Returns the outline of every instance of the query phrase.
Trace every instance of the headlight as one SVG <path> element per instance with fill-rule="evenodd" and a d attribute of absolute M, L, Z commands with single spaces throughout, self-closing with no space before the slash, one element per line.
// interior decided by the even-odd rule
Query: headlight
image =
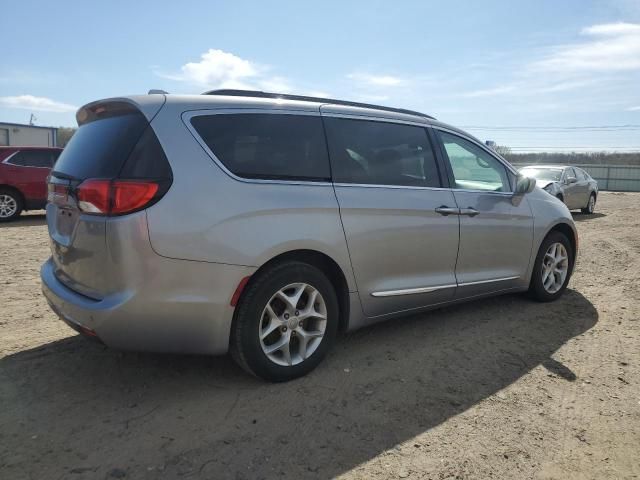
<path fill-rule="evenodd" d="M 554 186 L 553 184 L 549 184 L 542 188 L 549 193 L 553 192 Z"/>

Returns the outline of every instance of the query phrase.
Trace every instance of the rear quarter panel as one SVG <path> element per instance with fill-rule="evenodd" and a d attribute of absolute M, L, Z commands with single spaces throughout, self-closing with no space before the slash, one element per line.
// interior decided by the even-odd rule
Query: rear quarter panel
<path fill-rule="evenodd" d="M 152 123 L 154 129 L 172 167 L 174 179 L 171 187 L 163 199 L 147 211 L 151 245 L 159 255 L 179 259 L 259 267 L 279 254 L 294 250 L 309 249 L 321 252 L 332 258 L 343 269 L 350 291 L 356 290 L 334 190 L 330 183 L 318 184 L 241 181 L 231 177 L 222 170 L 194 137 L 181 118 L 185 106 L 167 103 Z"/>

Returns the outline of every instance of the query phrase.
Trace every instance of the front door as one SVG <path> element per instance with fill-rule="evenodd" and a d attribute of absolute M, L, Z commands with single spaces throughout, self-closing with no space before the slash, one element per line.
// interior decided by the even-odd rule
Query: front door
<path fill-rule="evenodd" d="M 564 170 L 562 181 L 563 181 L 563 186 L 564 202 L 569 209 L 574 209 L 579 207 L 580 203 L 580 188 L 578 184 L 576 174 L 573 168 L 569 167 Z M 576 179 L 574 181 L 570 179 Z"/>
<path fill-rule="evenodd" d="M 455 200 L 451 190 L 442 186 L 431 143 L 424 127 L 405 124 L 331 116 L 329 112 L 323 112 L 336 195 L 353 268 L 363 309 L 369 318 L 444 302 L 452 299 L 456 288 L 454 271 L 458 249 L 459 218 L 456 214 L 442 215 L 435 210 L 449 208 L 455 211 Z"/>
<path fill-rule="evenodd" d="M 524 196 L 513 200 L 512 192 L 515 175 L 509 172 L 505 165 L 478 144 L 461 136 L 445 131 L 437 131 L 451 179 L 452 190 L 460 211 L 460 244 L 456 270 L 458 286 L 456 297 L 463 298 L 485 293 L 509 289 L 517 285 L 526 274 L 531 253 L 533 234 L 533 218 L 531 210 Z"/>

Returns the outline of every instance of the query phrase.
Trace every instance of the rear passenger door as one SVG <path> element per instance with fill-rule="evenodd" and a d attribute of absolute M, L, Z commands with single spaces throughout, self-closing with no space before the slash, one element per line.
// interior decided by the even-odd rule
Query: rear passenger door
<path fill-rule="evenodd" d="M 46 180 L 58 154 L 47 150 L 30 150 L 26 149 L 18 152 L 6 162 L 12 166 L 10 170 L 12 179 L 14 183 L 23 193 L 28 200 L 35 200 L 46 201 L 47 193 L 47 187 Z"/>
<path fill-rule="evenodd" d="M 454 214 L 442 215 L 435 210 L 442 208 L 456 210 L 455 200 L 450 189 L 443 187 L 436 159 L 427 131 L 423 126 L 357 117 L 333 116 L 325 112 L 323 118 L 327 137 L 334 184 L 353 269 L 364 312 L 369 318 L 452 300 L 456 285 L 454 270 L 457 256 L 459 228 L 458 216 Z"/>
<path fill-rule="evenodd" d="M 462 298 L 513 288 L 522 282 L 527 270 L 531 254 L 533 231 L 533 216 L 526 198 L 522 197 L 514 202 L 512 193 L 515 176 L 504 164 L 476 142 L 459 134 L 443 130 L 436 130 L 456 201 L 460 209 L 460 241 L 456 272 L 458 287 L 455 297 Z"/>
<path fill-rule="evenodd" d="M 585 174 L 581 169 L 577 168 L 573 168 L 576 175 L 577 182 L 576 183 L 576 208 L 585 208 L 589 200 L 589 183 L 587 178 Z"/>

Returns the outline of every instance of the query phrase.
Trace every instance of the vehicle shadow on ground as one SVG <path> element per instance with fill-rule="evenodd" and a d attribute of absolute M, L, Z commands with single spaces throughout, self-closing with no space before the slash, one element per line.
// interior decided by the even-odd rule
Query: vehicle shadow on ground
<path fill-rule="evenodd" d="M 0 464 L 10 479 L 21 473 L 34 478 L 59 478 L 74 473 L 73 479 L 125 475 L 129 478 L 175 478 L 181 476 L 197 478 L 331 478 L 344 473 L 460 413 L 506 387 L 539 365 L 568 382 L 577 379 L 570 367 L 552 358 L 553 353 L 570 339 L 594 327 L 599 315 L 591 303 L 579 293 L 569 289 L 561 300 L 548 304 L 535 303 L 520 295 L 503 296 L 391 321 L 342 337 L 324 363 L 307 377 L 284 384 L 267 384 L 245 374 L 230 359 L 117 352 L 75 336 L 0 359 L 0 396 L 3 406 L 0 415 L 0 443 L 9 453 L 0 454 Z"/>
<path fill-rule="evenodd" d="M 25 227 L 34 226 L 46 225 L 46 214 L 36 214 L 22 215 L 18 217 L 11 221 L 5 222 L 0 222 L 0 229 L 7 228 Z"/>
<path fill-rule="evenodd" d="M 596 212 L 595 212 L 591 214 L 581 213 L 573 213 L 573 217 L 574 221 L 580 221 L 593 220 L 599 218 L 605 217 L 607 215 L 602 213 Z"/>

